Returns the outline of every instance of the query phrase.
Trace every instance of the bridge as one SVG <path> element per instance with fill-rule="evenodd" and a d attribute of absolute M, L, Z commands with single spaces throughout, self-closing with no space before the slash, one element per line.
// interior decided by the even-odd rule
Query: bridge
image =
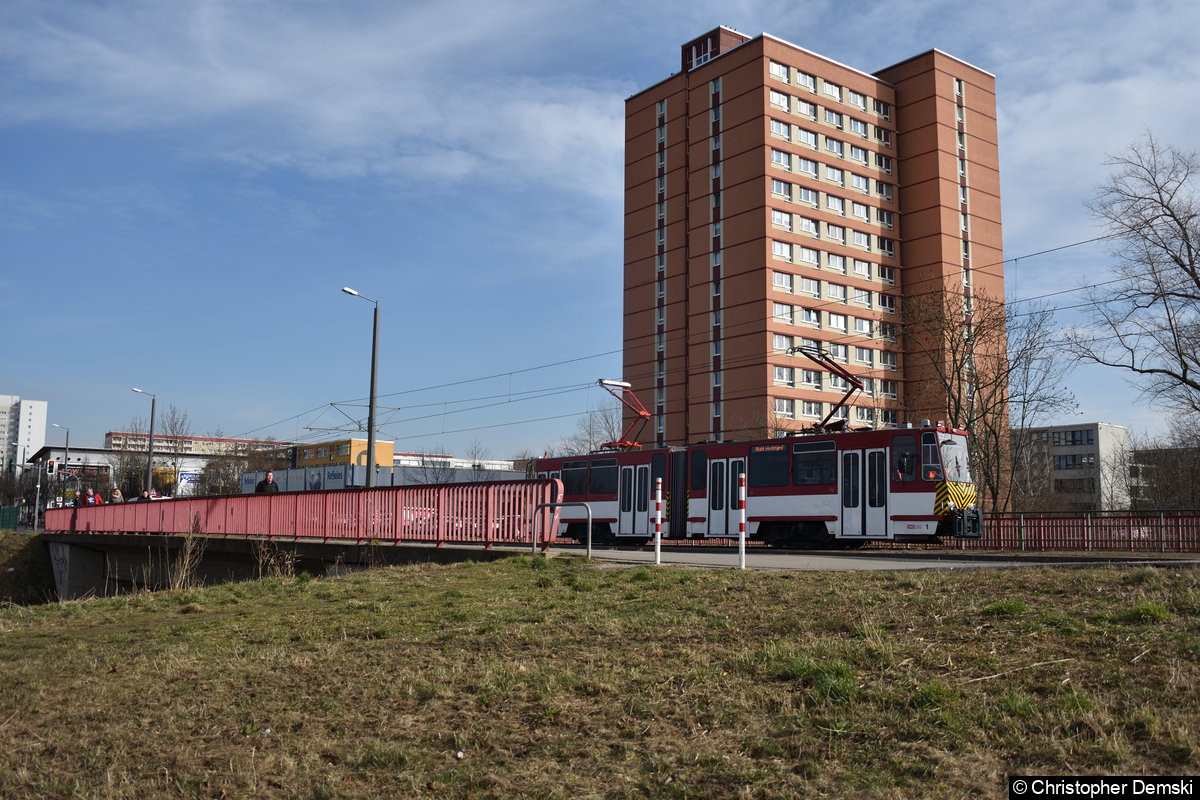
<path fill-rule="evenodd" d="M 530 550 L 549 548 L 558 528 L 558 510 L 540 507 L 563 495 L 559 480 L 533 480 L 207 497 L 46 510 L 46 538 L 59 597 L 107 596 L 140 588 L 176 587 L 187 581 L 208 582 L 249 579 L 265 574 L 305 571 L 320 575 L 384 563 L 500 557 L 519 547 Z"/>

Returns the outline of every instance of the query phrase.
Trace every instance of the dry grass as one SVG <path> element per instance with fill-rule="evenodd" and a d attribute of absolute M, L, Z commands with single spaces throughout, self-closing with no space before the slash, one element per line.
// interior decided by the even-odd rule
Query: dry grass
<path fill-rule="evenodd" d="M 1192 570 L 1036 570 L 954 573 L 739 573 L 647 568 L 597 569 L 577 559 L 523 558 L 499 562 L 381 569 L 334 579 L 267 578 L 251 583 L 0 611 L 0 797 L 626 797 L 1004 797 L 1006 773 L 1195 774 L 1199 761 L 1200 572 Z"/>

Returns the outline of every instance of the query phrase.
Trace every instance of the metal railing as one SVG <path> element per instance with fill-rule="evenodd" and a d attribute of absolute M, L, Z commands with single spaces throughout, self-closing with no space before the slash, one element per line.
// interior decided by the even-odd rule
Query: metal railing
<path fill-rule="evenodd" d="M 199 534 L 209 536 L 255 536 L 284 539 L 316 539 L 321 541 L 455 543 L 492 545 L 536 543 L 535 531 L 543 531 L 548 546 L 558 528 L 558 510 L 534 510 L 563 494 L 561 480 L 541 480 L 376 488 L 192 498 L 46 510 L 45 526 L 48 531 L 66 533 L 94 533 Z M 535 514 L 544 517 L 535 525 Z"/>

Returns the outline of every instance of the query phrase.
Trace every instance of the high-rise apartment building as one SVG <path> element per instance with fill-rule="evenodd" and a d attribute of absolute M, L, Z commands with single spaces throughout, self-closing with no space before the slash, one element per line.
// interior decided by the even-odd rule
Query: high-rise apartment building
<path fill-rule="evenodd" d="M 744 438 L 818 422 L 845 392 L 845 380 L 803 356 L 800 347 L 818 347 L 864 383 L 864 390 L 843 413 L 853 426 L 942 417 L 946 393 L 930 365 L 953 356 L 940 342 L 905 335 L 905 306 L 918 298 L 952 293 L 962 298 L 962 329 L 970 333 L 971 298 L 980 293 L 1002 300 L 1003 282 L 994 76 L 935 49 L 871 74 L 836 62 L 767 34 L 751 38 L 722 26 L 683 46 L 680 72 L 626 100 L 624 377 L 637 388 L 653 416 L 641 441 L 658 444 Z"/>
<path fill-rule="evenodd" d="M 3 449 L 0 453 L 0 470 L 7 472 L 16 471 L 24 468 L 28 458 L 45 444 L 48 405 L 46 401 L 32 400 L 23 400 L 17 395 L 0 395 L 0 439 L 3 443 Z"/>

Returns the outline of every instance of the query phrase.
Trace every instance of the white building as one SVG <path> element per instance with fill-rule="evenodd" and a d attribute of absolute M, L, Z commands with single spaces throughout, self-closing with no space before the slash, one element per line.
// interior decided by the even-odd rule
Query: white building
<path fill-rule="evenodd" d="M 0 469 L 6 472 L 23 468 L 30 456 L 44 446 L 46 437 L 47 415 L 48 405 L 46 401 L 32 400 L 23 400 L 17 395 L 0 395 L 0 439 L 3 443 L 3 449 L 0 453 Z"/>
<path fill-rule="evenodd" d="M 1039 446 L 1038 456 L 1044 455 L 1048 462 L 1041 473 L 1047 482 L 1045 488 L 1047 496 L 1056 498 L 1064 510 L 1119 510 L 1129 508 L 1130 497 L 1127 477 L 1129 464 L 1129 428 L 1101 422 L 1089 423 L 1033 428 L 1026 431 Z M 1020 435 L 1022 431 L 1013 431 L 1013 437 Z"/>

